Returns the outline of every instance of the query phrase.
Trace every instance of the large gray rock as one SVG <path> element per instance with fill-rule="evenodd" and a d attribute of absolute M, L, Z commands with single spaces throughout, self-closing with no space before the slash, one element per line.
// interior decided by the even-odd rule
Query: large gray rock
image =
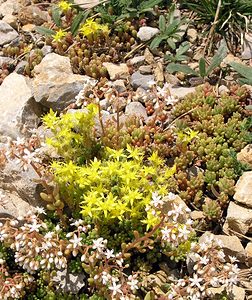
<path fill-rule="evenodd" d="M 131 77 L 131 84 L 134 90 L 135 88 L 135 90 L 139 87 L 141 87 L 146 90 L 149 89 L 150 89 L 150 82 L 153 82 L 154 80 L 154 75 L 143 75 L 138 71 L 134 73 L 133 73 Z"/>
<path fill-rule="evenodd" d="M 250 172 L 244 172 L 242 176 L 239 179 L 235 187 L 236 191 L 234 197 L 235 200 L 240 203 L 247 206 L 248 207 L 252 208 L 252 171 L 248 171 Z"/>
<path fill-rule="evenodd" d="M 25 77 L 16 73 L 12 73 L 5 78 L 0 88 L 0 108 L 1 112 L 0 131 L 0 135 L 10 136 L 16 138 L 25 126 L 29 128 L 36 128 L 40 120 L 39 121 L 39 116 L 42 112 L 42 108 L 39 104 L 34 101 L 28 79 Z"/>
<path fill-rule="evenodd" d="M 2 46 L 8 43 L 9 43 L 18 37 L 18 33 L 7 23 L 3 21 L 0 21 L 0 46 Z"/>
<path fill-rule="evenodd" d="M 170 86 L 170 92 L 172 96 L 176 98 L 181 99 L 185 98 L 188 94 L 194 93 L 196 89 L 194 88 L 196 87 L 174 87 Z"/>
<path fill-rule="evenodd" d="M 138 30 L 137 37 L 142 41 L 147 41 L 149 40 L 153 37 L 158 33 L 159 33 L 160 30 L 157 28 L 155 28 L 147 26 L 142 26 L 144 27 L 140 27 L 139 32 Z"/>
<path fill-rule="evenodd" d="M 5 217 L 12 218 L 23 217 L 27 215 L 28 210 L 33 210 L 34 206 L 30 205 L 29 203 L 25 201 L 15 192 L 10 192 L 6 190 L 2 190 L 0 187 L 0 218 L 7 218 Z"/>
<path fill-rule="evenodd" d="M 76 102 L 75 98 L 83 87 L 88 81 L 94 82 L 94 80 L 87 76 L 73 74 L 69 58 L 58 55 L 54 53 L 48 53 L 43 59 L 39 65 L 34 68 L 34 79 L 32 84 L 33 88 L 33 94 L 36 101 L 47 107 L 57 111 L 61 111 L 65 108 L 70 104 Z"/>
<path fill-rule="evenodd" d="M 234 203 L 235 202 L 230 202 L 227 212 L 226 221 L 224 225 L 224 231 L 233 234 L 236 232 L 240 233 L 244 235 L 247 233 L 252 233 L 252 209 L 245 208 Z"/>
<path fill-rule="evenodd" d="M 43 24 L 44 23 L 49 21 L 50 19 L 48 12 L 46 11 L 41 10 L 38 6 L 34 5 L 28 5 L 30 6 L 23 7 L 19 10 L 18 17 L 19 20 L 22 25 L 33 24 L 34 24 L 38 26 Z"/>
<path fill-rule="evenodd" d="M 20 8 L 20 4 L 19 1 L 13 0 L 6 0 L 8 1 L 3 1 L 3 3 L 0 2 L 0 16 L 12 15 L 13 13 L 17 13 Z"/>

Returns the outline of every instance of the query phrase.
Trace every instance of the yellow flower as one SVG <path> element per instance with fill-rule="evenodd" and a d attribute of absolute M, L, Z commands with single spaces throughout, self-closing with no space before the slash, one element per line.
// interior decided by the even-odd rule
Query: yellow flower
<path fill-rule="evenodd" d="M 88 18 L 84 24 L 83 24 L 79 30 L 83 35 L 84 36 L 88 36 L 88 35 L 97 33 L 97 31 L 101 31 L 105 34 L 109 34 L 110 31 L 107 25 L 101 25 L 96 22 L 95 22 L 93 18 Z"/>
<path fill-rule="evenodd" d="M 58 7 L 64 12 L 65 12 L 71 9 L 72 5 L 72 4 L 66 1 L 63 0 L 58 3 Z"/>
<path fill-rule="evenodd" d="M 60 42 L 61 41 L 63 37 L 65 37 L 67 33 L 61 29 L 59 29 L 56 33 L 56 34 L 51 37 L 53 37 L 53 41 L 58 42 Z"/>

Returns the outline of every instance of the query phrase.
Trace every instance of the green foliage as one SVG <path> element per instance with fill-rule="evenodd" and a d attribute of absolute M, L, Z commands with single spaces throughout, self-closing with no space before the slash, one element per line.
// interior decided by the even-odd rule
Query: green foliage
<path fill-rule="evenodd" d="M 167 66 L 166 70 L 171 73 L 178 72 L 182 72 L 186 74 L 195 75 L 204 78 L 210 75 L 214 69 L 216 69 L 221 63 L 226 56 L 227 54 L 227 47 L 225 43 L 223 43 L 220 47 L 217 52 L 213 57 L 208 67 L 207 68 L 207 63 L 205 58 L 201 58 L 199 62 L 199 72 L 197 72 L 188 66 L 186 65 L 181 64 L 171 63 Z"/>
<path fill-rule="evenodd" d="M 188 56 L 184 54 L 189 50 L 190 46 L 190 43 L 186 41 L 187 42 L 183 42 L 176 50 L 176 51 L 175 55 L 165 55 L 165 59 L 170 62 L 177 62 L 184 61 L 188 60 Z"/>
<path fill-rule="evenodd" d="M 150 48 L 153 49 L 159 47 L 160 44 L 165 41 L 169 46 L 172 50 L 176 48 L 175 42 L 178 42 L 181 38 L 181 37 L 180 33 L 184 31 L 180 27 L 187 22 L 185 18 L 180 19 L 180 17 L 176 17 L 175 14 L 175 5 L 172 5 L 167 16 L 161 15 L 159 18 L 159 27 L 160 33 L 156 36 L 153 39 L 150 45 Z"/>
<path fill-rule="evenodd" d="M 243 84 L 247 84 L 252 85 L 252 67 L 246 66 L 239 63 L 234 62 L 230 62 L 229 65 L 238 73 L 243 77 L 238 80 Z"/>
<path fill-rule="evenodd" d="M 109 4 L 107 4 L 98 6 L 96 10 L 101 16 L 103 22 L 113 23 L 117 20 L 125 19 L 138 18 L 143 15 L 143 16 L 147 13 L 153 13 L 153 10 L 154 6 L 159 5 L 164 0 L 149 0 L 145 1 L 141 0 L 112 0 L 107 3 Z"/>
<path fill-rule="evenodd" d="M 149 157 L 147 166 L 144 163 L 144 158 L 141 152 L 128 146 L 126 151 L 122 149 L 118 150 L 107 148 L 105 152 L 105 158 L 101 161 L 94 159 L 90 164 L 83 166 L 78 166 L 71 161 L 65 163 L 57 162 L 53 162 L 52 167 L 62 194 L 69 206 L 78 205 L 80 204 L 83 217 L 91 217 L 92 221 L 105 222 L 112 220 L 136 220 L 144 222 L 149 227 L 154 226 L 159 219 L 147 216 L 145 209 L 150 203 L 153 191 L 157 191 L 162 195 L 166 194 L 168 190 L 167 180 L 175 173 L 175 166 L 171 169 L 166 167 L 163 160 L 155 152 Z"/>
<path fill-rule="evenodd" d="M 72 161 L 80 164 L 98 155 L 100 149 L 100 145 L 95 136 L 94 127 L 95 121 L 95 117 L 98 113 L 98 109 L 96 105 L 90 104 L 86 109 L 86 111 L 69 113 L 59 116 L 51 110 L 49 114 L 48 114 L 43 117 L 43 121 L 46 127 L 50 129 L 53 136 L 49 138 L 47 138 L 46 143 L 54 147 L 58 154 L 67 162 Z"/>
<path fill-rule="evenodd" d="M 248 19 L 252 14 L 252 2 L 249 0 L 237 0 L 233 1 L 227 0 L 222 0 L 221 3 L 217 20 L 215 20 L 215 17 L 219 1 L 220 0 L 182 0 L 181 2 L 185 8 L 188 8 L 196 13 L 198 22 L 208 26 L 210 28 L 215 21 L 215 32 L 224 36 L 234 43 L 240 37 L 241 33 L 247 29 L 248 25 Z M 232 48 L 235 49 L 235 47 Z"/>

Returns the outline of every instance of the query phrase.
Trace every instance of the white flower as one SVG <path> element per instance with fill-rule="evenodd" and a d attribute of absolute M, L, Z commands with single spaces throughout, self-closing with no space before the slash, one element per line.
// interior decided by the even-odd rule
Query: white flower
<path fill-rule="evenodd" d="M 200 263 L 204 265 L 207 265 L 209 262 L 209 258 L 208 258 L 205 256 L 204 256 L 200 258 Z"/>
<path fill-rule="evenodd" d="M 114 253 L 113 255 L 114 250 L 113 249 L 111 250 L 107 249 L 105 253 L 104 253 L 107 259 L 109 259 L 115 257 Z"/>
<path fill-rule="evenodd" d="M 128 277 L 128 281 L 127 284 L 131 287 L 129 288 L 133 291 L 139 288 L 137 284 L 138 284 L 138 279 L 137 281 L 136 276 L 129 275 L 131 276 Z"/>
<path fill-rule="evenodd" d="M 171 192 L 169 192 L 167 196 L 168 199 L 171 200 L 171 201 L 176 199 L 177 195 Z"/>
<path fill-rule="evenodd" d="M 52 232 L 47 232 L 44 236 L 45 239 L 51 239 L 53 237 L 54 233 Z"/>
<path fill-rule="evenodd" d="M 163 202 L 161 195 L 160 197 L 157 192 L 153 192 L 152 195 L 152 199 L 151 203 L 155 206 L 154 207 L 162 206 L 164 204 L 164 200 Z"/>
<path fill-rule="evenodd" d="M 110 281 L 111 277 L 112 276 L 108 273 L 104 271 L 102 273 L 102 277 L 101 275 L 102 279 L 102 283 L 105 285 Z"/>
<path fill-rule="evenodd" d="M 42 207 L 37 207 L 39 206 L 35 207 L 35 212 L 37 212 L 39 214 L 45 214 L 46 215 L 45 209 Z"/>
<path fill-rule="evenodd" d="M 35 232 L 39 232 L 39 228 L 43 225 L 37 223 L 37 222 L 35 219 L 34 223 L 26 225 L 30 228 L 30 232 L 37 231 Z"/>
<path fill-rule="evenodd" d="M 98 240 L 93 240 L 93 247 L 91 248 L 96 249 L 97 249 L 98 252 L 102 252 L 105 247 L 106 247 L 107 241 L 108 240 L 101 238 L 96 239 Z"/>
<path fill-rule="evenodd" d="M 193 278 L 189 278 L 190 282 L 191 282 L 190 286 L 192 287 L 197 286 L 200 290 L 201 286 L 200 284 L 203 280 L 203 279 L 198 277 L 198 276 L 197 274 L 193 274 Z"/>
<path fill-rule="evenodd" d="M 161 230 L 162 235 L 162 239 L 168 241 L 166 240 L 170 240 L 170 237 L 171 229 L 170 229 L 166 227 L 165 228 Z"/>
<path fill-rule="evenodd" d="M 112 286 L 109 286 L 109 288 L 112 292 L 112 296 L 114 296 L 118 294 L 118 293 L 123 294 L 121 290 L 120 291 L 121 285 L 122 284 L 117 284 L 114 282 L 113 281 Z"/>
<path fill-rule="evenodd" d="M 83 225 L 84 221 L 82 219 L 78 219 L 80 220 L 77 220 L 69 225 L 74 226 L 76 226 L 77 227 L 81 225 Z"/>
<path fill-rule="evenodd" d="M 80 237 L 79 239 L 75 233 L 72 240 L 71 238 L 69 241 L 71 243 L 72 243 L 73 248 L 77 248 L 78 246 L 82 246 L 82 242 L 81 244 L 82 238 Z"/>
<path fill-rule="evenodd" d="M 150 87 L 154 86 L 155 84 L 156 86 L 156 82 L 153 80 L 151 80 L 147 82 L 147 85 Z"/>

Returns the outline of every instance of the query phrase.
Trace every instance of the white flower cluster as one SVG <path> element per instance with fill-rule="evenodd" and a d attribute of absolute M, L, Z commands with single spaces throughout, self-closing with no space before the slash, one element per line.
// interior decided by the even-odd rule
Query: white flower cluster
<path fill-rule="evenodd" d="M 238 278 L 239 269 L 236 263 L 235 265 L 236 258 L 232 257 L 229 257 L 230 263 L 226 261 L 224 253 L 221 248 L 221 243 L 215 239 L 213 235 L 208 235 L 202 243 L 195 243 L 192 245 L 191 252 L 189 255 L 190 263 L 192 263 L 192 273 L 190 277 L 178 280 L 176 283 L 171 285 L 171 291 L 167 299 L 176 299 L 180 297 L 186 297 L 191 300 L 201 300 L 211 296 L 209 288 L 223 286 L 227 292 L 231 292 L 233 286 L 239 282 L 239 276 Z"/>
<path fill-rule="evenodd" d="M 3 262 L 3 264 L 0 264 L 0 275 L 1 273 L 0 280 L 0 299 L 5 300 L 15 299 L 19 299 L 23 298 L 24 294 L 24 291 L 25 287 L 29 286 L 30 284 L 34 279 L 32 276 L 28 275 L 23 276 L 22 274 L 15 274 L 11 276 L 8 271 L 6 267 Z"/>

